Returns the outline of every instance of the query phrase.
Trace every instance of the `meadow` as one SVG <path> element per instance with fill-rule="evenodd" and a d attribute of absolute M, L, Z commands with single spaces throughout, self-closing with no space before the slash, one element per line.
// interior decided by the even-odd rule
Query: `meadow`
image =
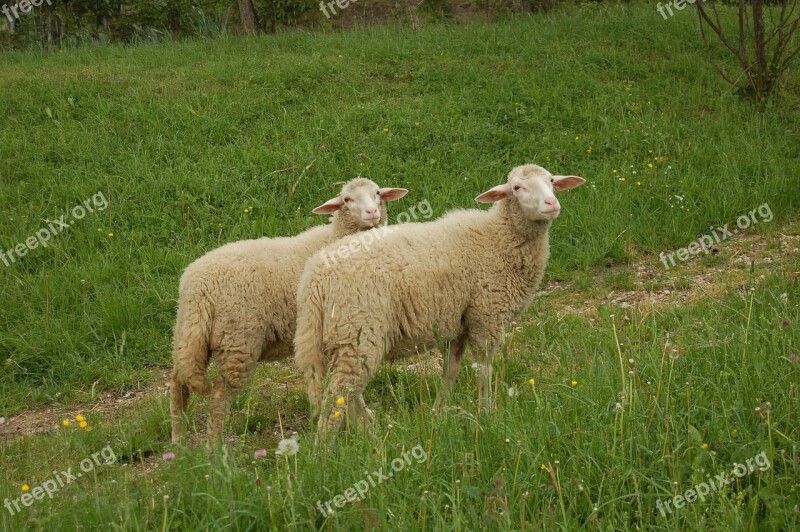
<path fill-rule="evenodd" d="M 106 448 L 115 455 L 18 513 L 0 507 L 1 529 L 233 530 L 274 529 L 532 530 L 536 529 L 771 530 L 800 528 L 800 280 L 800 77 L 795 71 L 785 81 L 784 96 L 762 113 L 723 83 L 701 44 L 695 14 L 688 9 L 665 21 L 652 5 L 585 6 L 546 14 L 416 29 L 394 26 L 144 45 L 83 47 L 58 53 L 17 52 L 0 55 L 0 220 L 0 250 L 9 251 L 52 224 L 52 238 L 0 268 L 0 418 L 0 503 L 20 497 Z M 288 363 L 263 367 L 232 408 L 225 448 L 209 455 L 203 446 L 205 403 L 194 402 L 195 435 L 183 446 L 171 446 L 164 373 L 171 366 L 170 345 L 179 275 L 192 260 L 222 243 L 265 235 L 289 235 L 324 221 L 310 210 L 336 193 L 336 184 L 358 175 L 412 191 L 390 207 L 390 220 L 426 199 L 437 217 L 452 208 L 475 207 L 474 196 L 503 181 L 511 167 L 528 162 L 588 179 L 585 185 L 560 196 L 564 211 L 551 230 L 551 259 L 539 299 L 509 331 L 496 361 L 496 411 L 479 412 L 476 374 L 467 358 L 446 412 L 430 413 L 439 382 L 436 352 L 381 369 L 364 396 L 377 415 L 373 432 L 347 431 L 330 446 L 318 446 L 300 378 Z M 773 214 L 699 258 L 664 269 L 658 254 L 677 250 L 765 203 Z M 369 480 L 364 498 L 321 513 L 318 506 Z M 722 474 L 726 480 L 701 499 L 679 505 L 673 499 Z M 15 415 L 38 412 L 45 430 L 14 432 Z M 295 433 L 300 448 L 295 456 L 275 456 L 278 441 Z M 399 457 L 406 465 L 373 484 Z M 748 459 L 758 467 L 733 475 Z M 99 407 L 109 396 L 119 408 Z"/>

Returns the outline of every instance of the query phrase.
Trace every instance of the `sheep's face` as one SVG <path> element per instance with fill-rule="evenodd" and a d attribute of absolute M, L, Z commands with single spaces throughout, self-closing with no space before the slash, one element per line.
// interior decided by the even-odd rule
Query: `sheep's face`
<path fill-rule="evenodd" d="M 402 188 L 381 188 L 369 179 L 357 178 L 344 185 L 339 195 L 313 210 L 316 214 L 328 214 L 338 211 L 348 216 L 353 220 L 363 229 L 367 229 L 381 225 L 386 222 L 386 210 L 384 202 L 398 200 L 409 191 Z"/>
<path fill-rule="evenodd" d="M 507 183 L 493 188 L 477 197 L 477 201 L 485 203 L 498 201 L 502 199 L 511 198 L 517 201 L 528 219 L 533 220 L 553 220 L 560 214 L 561 206 L 555 195 L 555 191 L 573 189 L 586 181 L 582 178 L 575 176 L 556 176 L 540 166 L 529 164 L 514 168 L 509 174 Z"/>

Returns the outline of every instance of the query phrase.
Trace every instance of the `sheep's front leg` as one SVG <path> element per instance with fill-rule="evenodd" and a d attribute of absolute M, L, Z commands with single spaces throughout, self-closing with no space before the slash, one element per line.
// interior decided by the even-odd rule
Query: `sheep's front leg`
<path fill-rule="evenodd" d="M 480 386 L 480 403 L 485 412 L 490 412 L 493 408 L 492 399 L 492 376 L 494 355 L 498 344 L 501 329 L 498 327 L 497 329 L 483 328 L 478 336 L 471 336 L 469 342 L 472 353 L 478 357 L 480 366 L 480 372 L 479 376 Z"/>
<path fill-rule="evenodd" d="M 456 380 L 460 367 L 461 362 L 466 345 L 466 338 L 460 337 L 449 345 L 449 355 L 443 367 L 441 386 L 433 407 L 433 411 L 438 411 L 446 402 Z"/>

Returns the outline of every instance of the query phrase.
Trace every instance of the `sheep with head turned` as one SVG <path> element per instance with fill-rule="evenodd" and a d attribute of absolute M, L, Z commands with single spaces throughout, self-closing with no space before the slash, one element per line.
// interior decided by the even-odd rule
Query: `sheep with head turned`
<path fill-rule="evenodd" d="M 290 356 L 296 320 L 296 289 L 305 261 L 320 248 L 343 237 L 384 225 L 387 221 L 386 202 L 402 198 L 408 190 L 400 188 L 381 188 L 369 179 L 357 178 L 345 184 L 338 195 L 313 210 L 316 214 L 332 214 L 330 224 L 314 227 L 293 237 L 253 239 L 231 243 L 211 251 L 188 266 L 180 279 L 177 315 L 173 341 L 173 368 L 171 384 L 172 441 L 177 442 L 182 434 L 182 425 L 191 392 L 211 395 L 208 444 L 212 444 L 221 432 L 229 405 L 235 394 L 249 381 L 258 361 L 276 361 Z M 219 374 L 212 388 L 205 373 L 212 355 L 219 366 Z"/>
<path fill-rule="evenodd" d="M 541 281 L 549 256 L 548 229 L 560 212 L 560 203 L 553 192 L 575 188 L 586 181 L 578 176 L 556 176 L 536 164 L 514 167 L 506 182 L 478 196 L 476 201 L 495 204 L 487 211 L 476 209 L 454 211 L 433 222 L 396 225 L 386 236 L 332 268 L 327 267 L 320 254 L 333 251 L 326 248 L 307 261 L 298 289 L 298 316 L 295 340 L 295 361 L 303 373 L 311 404 L 319 415 L 320 430 L 338 427 L 342 419 L 371 418 L 361 393 L 385 356 L 391 359 L 434 347 L 438 339 L 449 343 L 449 358 L 444 365 L 443 383 L 435 407 L 445 400 L 455 380 L 466 346 L 480 359 L 480 398 L 484 408 L 489 406 L 493 354 L 501 340 L 502 328 L 527 309 Z M 345 396 L 346 407 L 333 408 L 332 400 Z"/>

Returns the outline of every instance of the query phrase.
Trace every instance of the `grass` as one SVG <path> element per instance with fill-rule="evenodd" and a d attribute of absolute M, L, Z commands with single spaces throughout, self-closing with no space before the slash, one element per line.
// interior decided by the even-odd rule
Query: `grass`
<path fill-rule="evenodd" d="M 502 181 L 510 167 L 527 161 L 590 179 L 587 185 L 563 195 L 564 213 L 551 230 L 552 257 L 546 282 L 569 280 L 577 291 L 626 291 L 635 286 L 628 266 L 680 248 L 767 202 L 774 217 L 745 230 L 778 241 L 777 229 L 797 215 L 799 178 L 797 74 L 786 80 L 788 97 L 761 115 L 721 83 L 700 46 L 695 17 L 683 12 L 665 22 L 653 8 L 617 6 L 454 26 L 370 28 L 344 33 L 293 33 L 261 38 L 224 38 L 180 44 L 76 49 L 58 54 L 13 53 L 0 56 L 4 126 L 0 133 L 0 207 L 6 218 L 0 248 L 8 250 L 101 191 L 108 208 L 96 209 L 0 272 L 4 304 L 0 309 L 0 414 L 7 416 L 33 406 L 90 402 L 99 392 L 143 386 L 168 365 L 178 277 L 189 261 L 224 242 L 263 235 L 291 234 L 320 222 L 309 210 L 335 193 L 334 183 L 361 173 L 384 185 L 409 187 L 411 194 L 392 208 L 393 217 L 426 199 L 437 216 L 452 208 L 473 206 L 473 196 Z M 477 377 L 465 363 L 449 411 L 433 418 L 429 411 L 439 377 L 389 366 L 380 371 L 365 397 L 378 412 L 375 432 L 348 431 L 331 446 L 315 446 L 304 398 L 297 386 L 274 386 L 298 378 L 284 367 L 263 367 L 256 385 L 238 399 L 228 425 L 238 444 L 211 457 L 200 448 L 168 446 L 167 402 L 157 393 L 131 409 L 106 418 L 86 411 L 91 433 L 73 426 L 0 444 L 0 498 L 19 496 L 22 483 L 35 487 L 110 445 L 117 459 L 15 516 L 0 509 L 2 529 L 100 527 L 114 522 L 118 529 L 388 528 L 423 529 L 649 528 L 654 529 L 793 529 L 800 522 L 798 432 L 798 258 L 791 250 L 780 249 L 781 263 L 753 265 L 744 291 L 733 285 L 719 294 L 665 309 L 634 309 L 602 304 L 591 313 L 554 313 L 541 298 L 509 336 L 496 362 L 498 408 L 490 417 L 477 411 Z M 770 465 L 663 517 L 655 501 L 666 500 L 763 452 Z M 314 503 L 331 499 L 413 449 L 415 453 L 393 477 L 371 487 L 365 499 L 324 518 Z M 300 452 L 291 458 L 273 456 L 279 430 L 299 432 Z M 166 450 L 175 451 L 176 460 L 160 460 Z M 719 266 L 720 259 L 708 258 L 702 267 Z M 268 457 L 252 458 L 263 447 Z"/>

